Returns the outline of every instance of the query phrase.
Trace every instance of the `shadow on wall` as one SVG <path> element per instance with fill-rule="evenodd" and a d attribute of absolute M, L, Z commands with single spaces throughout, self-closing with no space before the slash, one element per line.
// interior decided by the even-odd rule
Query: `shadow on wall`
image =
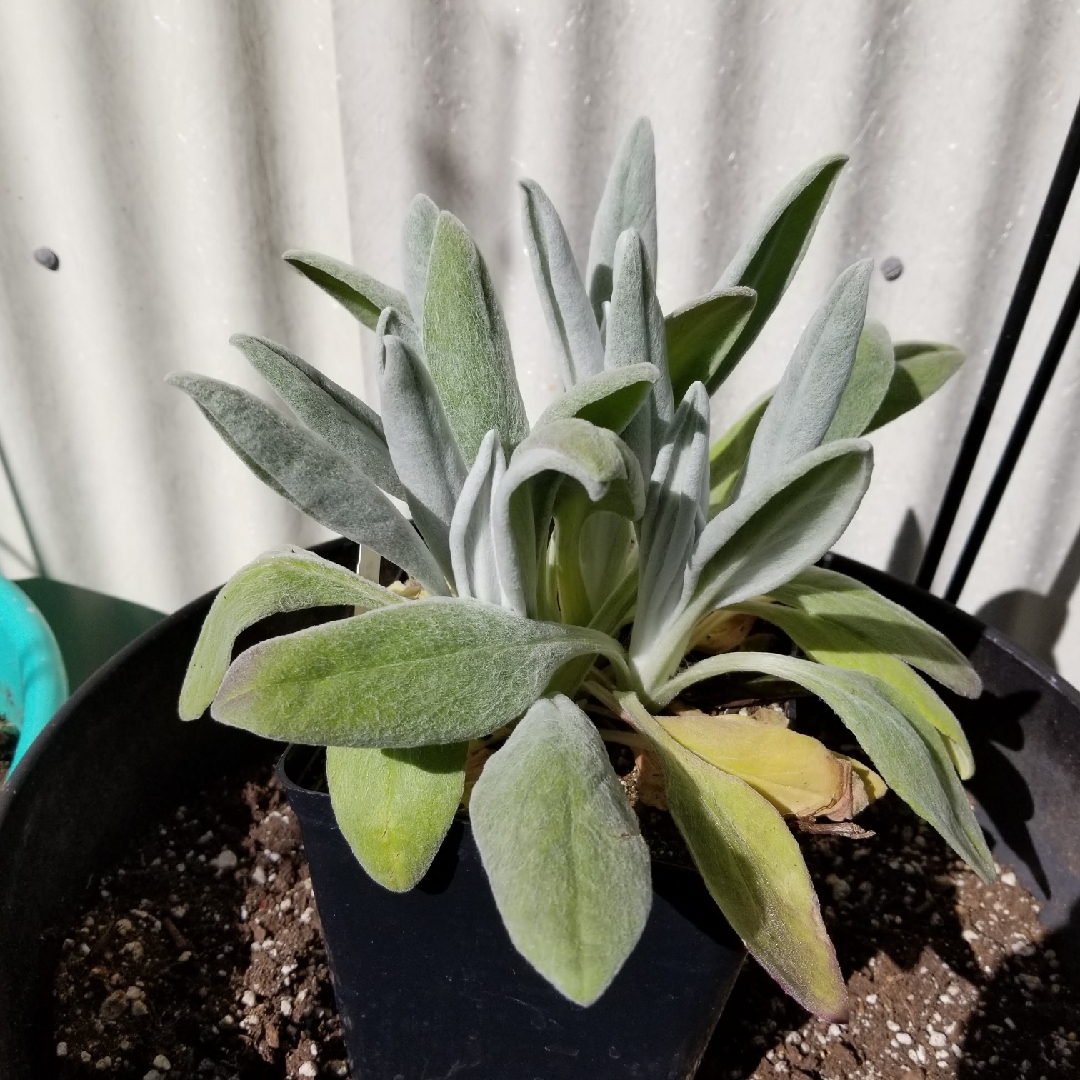
<path fill-rule="evenodd" d="M 991 598 L 974 612 L 977 618 L 1006 634 L 1034 657 L 1055 670 L 1059 668 L 1054 653 L 1067 621 L 1070 600 L 1080 583 L 1080 533 L 1078 533 L 1067 552 L 1059 570 L 1045 595 L 1026 589 L 1009 590 Z M 889 574 L 908 582 L 913 582 L 925 549 L 925 540 L 914 512 L 908 509 L 893 545 L 886 569 Z"/>
<path fill-rule="evenodd" d="M 514 233 L 500 209 L 508 207 L 507 194 L 514 192 L 512 154 L 520 77 L 514 31 L 510 24 L 466 15 L 445 5 L 433 10 L 430 5 L 414 0 L 413 30 L 425 56 L 424 76 L 415 83 L 416 100 L 413 107 L 413 168 L 419 187 L 441 207 L 462 218 L 482 251 L 498 291 L 508 279 Z M 484 51 L 490 71 L 481 74 L 460 62 L 470 43 L 479 34 L 489 47 Z"/>
<path fill-rule="evenodd" d="M 891 575 L 910 584 L 914 581 L 925 550 L 925 540 L 920 526 L 913 510 L 908 509 L 903 519 L 887 563 L 886 571 Z"/>
<path fill-rule="evenodd" d="M 1046 595 L 1023 589 L 1007 591 L 989 600 L 977 610 L 976 615 L 985 622 L 1006 633 L 1037 658 L 1057 670 L 1054 650 L 1062 634 L 1068 615 L 1069 602 L 1080 581 L 1080 533 L 1077 533 Z"/>

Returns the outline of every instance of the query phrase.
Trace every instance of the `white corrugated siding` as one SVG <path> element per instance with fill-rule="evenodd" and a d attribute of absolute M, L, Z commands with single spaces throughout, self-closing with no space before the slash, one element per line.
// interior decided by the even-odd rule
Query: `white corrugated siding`
<path fill-rule="evenodd" d="M 288 246 L 319 248 L 397 282 L 399 221 L 412 194 L 423 189 L 466 221 L 484 249 L 507 311 L 528 409 L 534 417 L 554 393 L 556 376 L 521 243 L 514 178 L 536 177 L 558 205 L 581 257 L 610 156 L 636 114 L 653 118 L 659 159 L 660 291 L 666 309 L 707 289 L 775 190 L 816 156 L 842 149 L 852 157 L 793 290 L 714 408 L 724 422 L 775 381 L 807 318 L 838 270 L 861 255 L 901 257 L 906 272 L 892 285 L 875 275 L 870 308 L 898 336 L 955 341 L 971 357 L 964 374 L 930 406 L 878 435 L 875 484 L 840 550 L 878 565 L 911 566 L 915 528 L 928 531 L 1080 90 L 1080 6 L 1060 0 L 914 0 L 910 3 L 812 0 L 551 1 L 541 4 L 415 0 L 0 0 L 0 436 L 50 575 L 169 609 L 211 586 L 259 551 L 282 541 L 310 542 L 322 534 L 256 482 L 219 442 L 187 400 L 161 383 L 166 371 L 186 367 L 259 387 L 227 337 L 240 329 L 282 340 L 343 383 L 373 398 L 356 324 L 276 258 Z M 963 600 L 972 611 L 990 604 L 1011 629 L 1080 681 L 1080 620 L 1066 621 L 1066 604 L 1080 575 L 1080 341 L 1072 342 Z M 972 487 L 984 485 L 1080 256 L 1080 197 L 1069 211 Z M 6 491 L 0 495 L 0 567 L 25 574 L 29 547 Z M 30 254 L 44 244 L 60 254 L 60 272 L 45 271 Z"/>

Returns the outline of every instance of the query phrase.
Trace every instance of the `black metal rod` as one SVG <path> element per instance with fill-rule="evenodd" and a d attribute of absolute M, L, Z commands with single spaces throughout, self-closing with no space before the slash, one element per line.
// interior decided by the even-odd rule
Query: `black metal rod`
<path fill-rule="evenodd" d="M 1080 104 L 1078 104 L 1028 250 L 993 353 L 923 557 L 915 583 L 926 590 L 931 587 L 1012 360 L 1080 168 Z"/>
<path fill-rule="evenodd" d="M 992 522 L 996 512 L 1080 314 L 1080 269 L 1078 269 L 1025 400 L 944 595 L 951 603 L 958 600 Z"/>

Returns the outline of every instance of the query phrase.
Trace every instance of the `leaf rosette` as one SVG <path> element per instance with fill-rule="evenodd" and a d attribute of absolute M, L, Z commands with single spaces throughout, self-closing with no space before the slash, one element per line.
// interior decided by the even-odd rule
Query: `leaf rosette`
<path fill-rule="evenodd" d="M 932 395 L 960 366 L 957 350 L 930 343 L 897 343 L 865 313 L 871 263 L 858 262 L 842 273 L 805 329 L 779 384 L 726 432 L 710 439 L 710 398 L 744 358 L 795 276 L 845 159 L 831 156 L 805 170 L 780 193 L 711 291 L 665 315 L 656 296 L 658 247 L 653 132 L 641 119 L 620 148 L 600 202 L 583 271 L 553 203 L 534 180 L 520 184 L 524 241 L 565 392 L 529 427 L 505 320 L 487 264 L 462 222 L 421 195 L 410 206 L 403 231 L 401 290 L 328 256 L 294 250 L 285 259 L 375 333 L 382 415 L 279 344 L 241 335 L 233 341 L 289 409 L 289 415 L 237 387 L 190 373 L 170 377 L 259 479 L 311 516 L 402 571 L 390 588 L 294 547 L 270 551 L 239 571 L 216 596 L 191 658 L 178 709 L 187 721 L 202 715 L 276 739 L 323 746 L 333 813 L 357 858 L 376 882 L 400 892 L 422 879 L 456 815 L 467 812 L 510 941 L 566 997 L 588 1006 L 615 980 L 648 920 L 652 894 L 648 851 L 631 795 L 667 807 L 716 902 L 757 959 L 800 1002 L 823 1017 L 845 1015 L 846 990 L 791 823 L 847 822 L 890 786 L 985 878 L 994 867 L 960 782 L 974 770 L 966 736 L 931 682 L 974 698 L 980 682 L 964 656 L 934 629 L 859 583 L 815 565 L 850 524 L 870 481 L 873 451 L 865 436 Z M 856 738 L 859 757 L 840 755 L 791 725 L 776 708 L 726 709 L 723 679 L 740 678 L 765 703 L 793 685 L 824 700 Z M 346 604 L 352 615 L 233 652 L 240 632 L 274 613 Z"/>

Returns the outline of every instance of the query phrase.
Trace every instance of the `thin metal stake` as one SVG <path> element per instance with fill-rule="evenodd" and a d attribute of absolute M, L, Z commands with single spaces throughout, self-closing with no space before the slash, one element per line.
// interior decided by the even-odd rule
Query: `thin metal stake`
<path fill-rule="evenodd" d="M 1080 104 L 1078 104 L 1010 304 L 935 522 L 916 579 L 916 584 L 925 589 L 931 587 L 1013 357 L 1080 168 Z"/>
<path fill-rule="evenodd" d="M 1078 269 L 1041 361 L 986 494 L 944 595 L 951 602 L 957 601 L 989 529 L 1003 495 L 1080 314 L 1080 269 Z"/>

